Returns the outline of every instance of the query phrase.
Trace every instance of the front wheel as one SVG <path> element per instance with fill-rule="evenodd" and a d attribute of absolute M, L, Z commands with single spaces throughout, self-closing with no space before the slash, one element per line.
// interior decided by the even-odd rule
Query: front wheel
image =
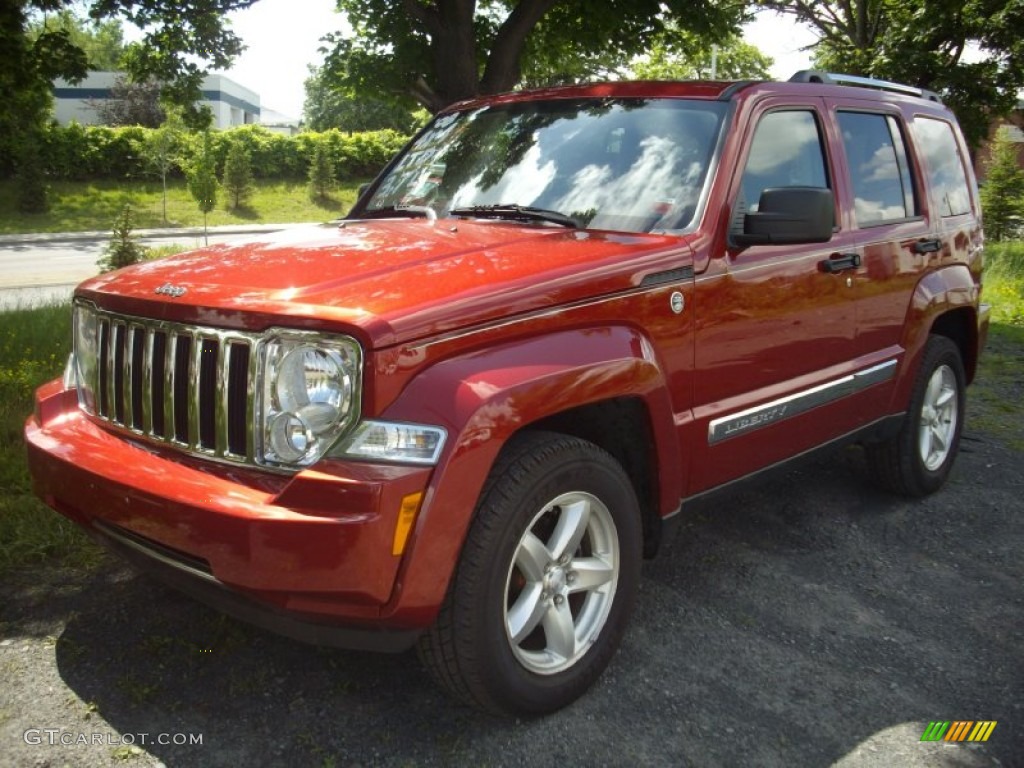
<path fill-rule="evenodd" d="M 887 489 L 912 497 L 924 496 L 938 490 L 945 482 L 952 468 L 958 449 L 964 416 L 965 394 L 965 377 L 959 349 L 950 339 L 932 335 L 927 341 L 911 397 L 909 410 L 899 433 L 885 442 L 865 446 L 869 467 L 874 477 Z"/>
<path fill-rule="evenodd" d="M 598 447 L 580 439 L 548 433 L 528 433 L 515 438 L 501 454 L 485 487 L 459 563 L 438 621 L 420 643 L 420 655 L 433 675 L 462 700 L 498 714 L 535 715 L 553 711 L 576 699 L 598 678 L 616 650 L 635 601 L 642 550 L 640 511 L 632 485 L 617 461 Z"/>

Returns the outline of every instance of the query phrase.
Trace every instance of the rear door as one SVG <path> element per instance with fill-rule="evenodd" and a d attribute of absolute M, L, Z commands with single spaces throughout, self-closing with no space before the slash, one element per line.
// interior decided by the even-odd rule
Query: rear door
<path fill-rule="evenodd" d="M 910 149 L 909 128 L 897 106 L 857 100 L 830 102 L 841 139 L 845 184 L 847 228 L 854 234 L 861 263 L 851 274 L 856 302 L 857 336 L 854 348 L 863 366 L 872 367 L 874 382 L 864 394 L 866 417 L 877 418 L 885 410 L 896 380 L 896 371 L 904 353 L 903 333 L 912 294 L 923 270 L 940 248 L 922 200 L 923 190 L 920 172 Z"/>

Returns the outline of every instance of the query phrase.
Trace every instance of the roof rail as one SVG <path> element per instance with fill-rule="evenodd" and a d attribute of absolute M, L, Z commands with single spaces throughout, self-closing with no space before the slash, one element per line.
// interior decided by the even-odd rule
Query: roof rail
<path fill-rule="evenodd" d="M 788 82 L 801 83 L 813 83 L 847 85 L 870 88 L 915 96 L 928 100 L 942 103 L 938 94 L 932 91 L 908 85 L 866 77 L 813 70 L 800 70 L 790 78 Z"/>

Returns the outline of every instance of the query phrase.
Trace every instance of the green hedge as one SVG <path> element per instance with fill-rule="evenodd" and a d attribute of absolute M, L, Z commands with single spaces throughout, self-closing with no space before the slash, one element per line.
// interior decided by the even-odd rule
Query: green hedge
<path fill-rule="evenodd" d="M 347 134 L 334 129 L 320 133 L 306 132 L 293 136 L 286 136 L 257 125 L 247 125 L 211 133 L 212 145 L 219 175 L 230 144 L 241 142 L 249 149 L 253 173 L 256 178 L 289 180 L 305 178 L 316 144 L 327 143 L 339 180 L 374 176 L 400 149 L 408 138 L 392 130 Z M 153 178 L 156 174 L 146 159 L 146 146 L 154 130 L 140 127 L 124 127 L 84 126 L 73 123 L 67 126 L 50 126 L 44 138 L 43 152 L 50 178 L 56 180 L 81 181 Z M 173 175 L 181 175 L 189 167 L 201 143 L 201 134 L 184 134 L 174 153 Z"/>

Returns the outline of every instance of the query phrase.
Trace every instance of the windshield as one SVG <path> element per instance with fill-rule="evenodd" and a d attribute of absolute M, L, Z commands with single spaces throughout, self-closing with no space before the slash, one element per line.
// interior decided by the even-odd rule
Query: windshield
<path fill-rule="evenodd" d="M 525 219 L 524 208 L 570 217 L 577 226 L 635 232 L 678 230 L 690 225 L 700 201 L 725 111 L 724 103 L 665 99 L 598 99 L 511 103 L 440 115 L 402 156 L 357 215 L 371 216 L 430 209 L 437 215 L 482 216 L 483 207 L 492 207 L 486 217 Z M 541 223 L 552 220 L 533 215 Z"/>

